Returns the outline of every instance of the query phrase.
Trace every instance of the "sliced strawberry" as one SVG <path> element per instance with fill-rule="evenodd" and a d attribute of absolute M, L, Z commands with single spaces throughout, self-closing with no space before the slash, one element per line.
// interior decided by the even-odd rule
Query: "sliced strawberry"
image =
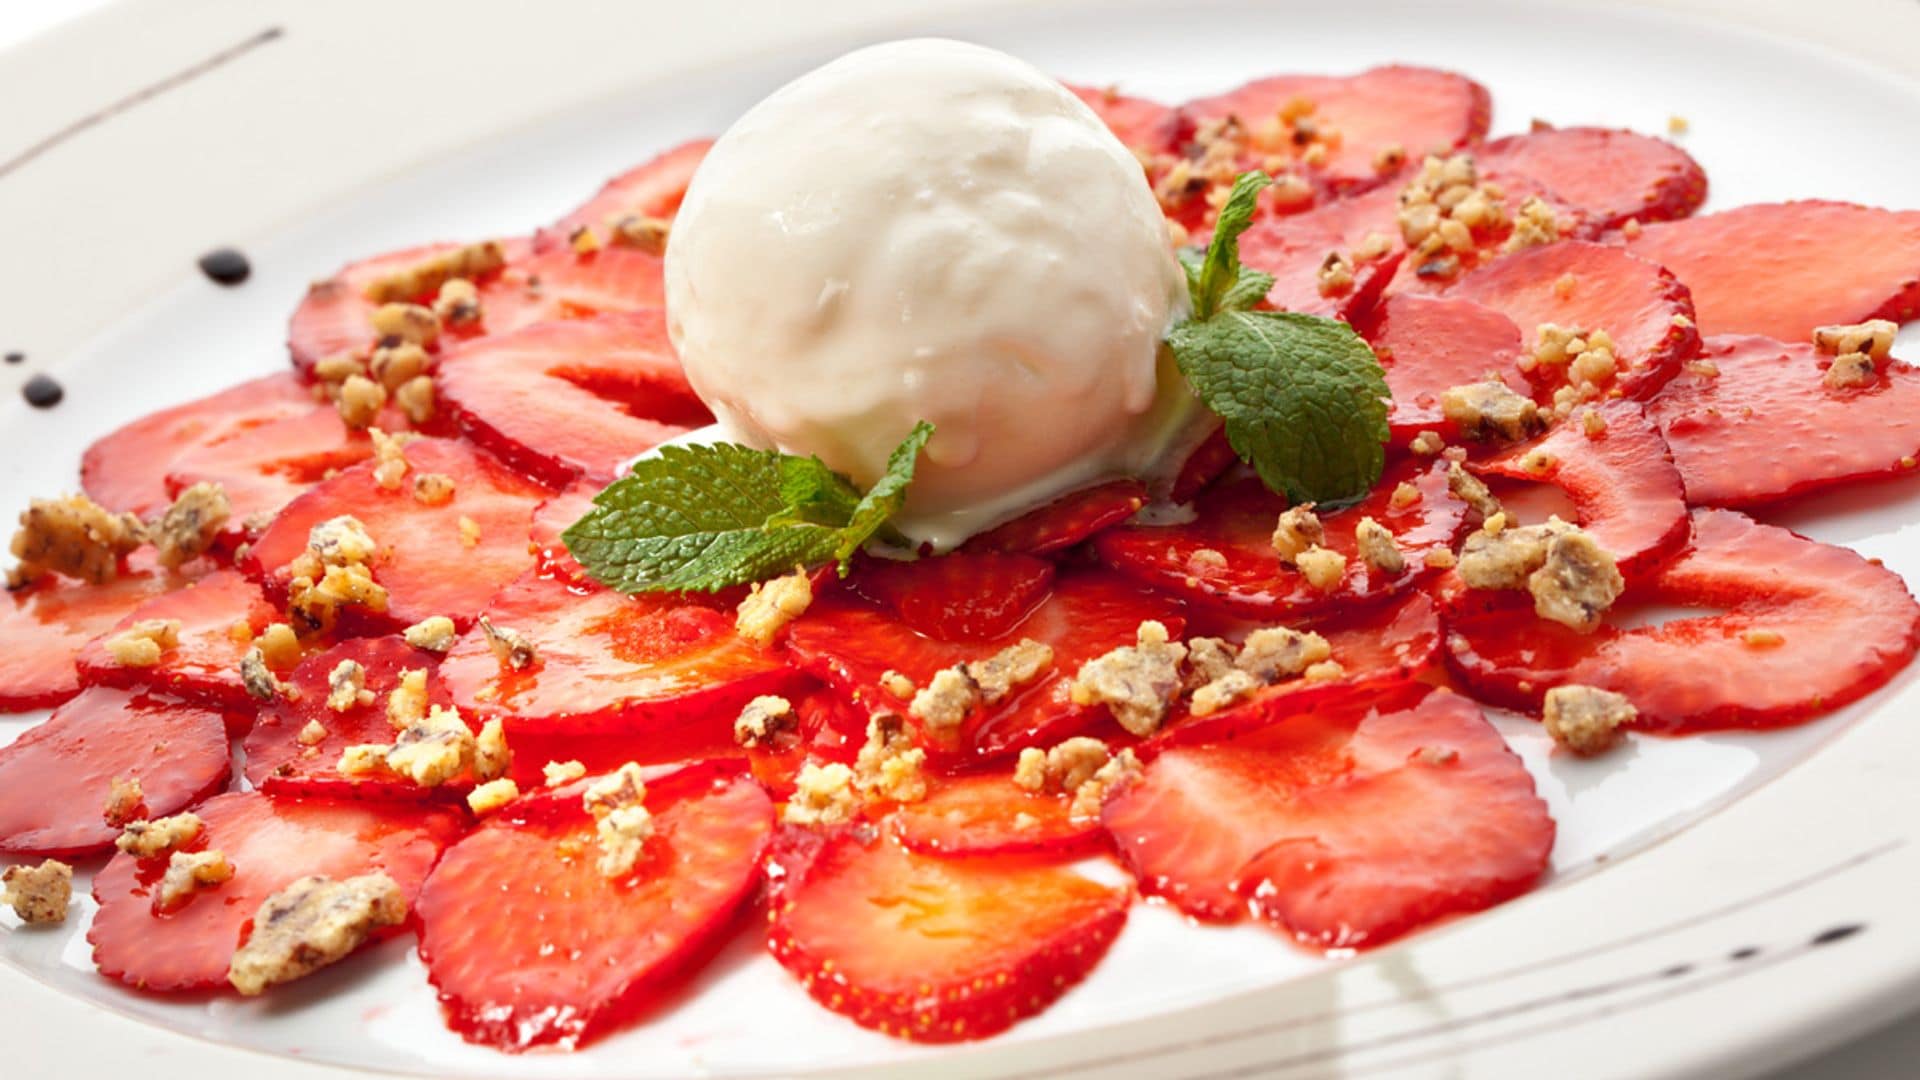
<path fill-rule="evenodd" d="M 1100 714 L 1070 704 L 1068 684 L 1083 662 L 1135 641 L 1140 622 L 1157 619 L 1177 636 L 1185 626 L 1181 603 L 1100 570 L 1061 574 L 1050 596 L 1002 637 L 985 641 L 944 640 L 919 634 L 890 612 L 841 594 L 822 597 L 789 629 L 788 648 L 797 666 L 839 690 L 863 710 L 901 712 L 907 704 L 882 686 L 884 674 L 895 671 L 924 687 L 940 669 L 986 658 L 1026 637 L 1053 647 L 1051 668 L 995 705 L 978 711 L 952 738 L 925 735 L 926 746 L 934 757 L 987 758 L 1012 753 L 1028 746 L 1048 746 L 1098 721 Z"/>
<path fill-rule="evenodd" d="M 598 847 L 594 821 L 583 809 L 577 787 L 536 795 L 511 805 L 446 853 L 420 895 L 421 953 L 452 1028 L 467 1040 L 514 1052 L 539 1046 L 576 1047 L 630 1020 L 660 1000 L 722 942 L 758 883 L 758 863 L 773 828 L 773 804 L 753 781 L 696 768 L 649 784 L 646 801 L 655 828 L 631 874 L 609 879 L 596 868 Z"/>
<path fill-rule="evenodd" d="M 1555 829 L 1527 771 L 1471 700 L 1410 682 L 1377 695 L 1301 714 L 1219 743 L 1172 747 L 1151 760 L 1138 782 L 1122 788 L 1105 803 L 1104 822 L 1145 891 L 1162 896 L 1191 916 L 1212 921 L 1235 921 L 1249 910 L 1308 944 L 1329 949 L 1374 946 L 1446 915 L 1477 910 L 1526 890 L 1546 867 Z"/>
<path fill-rule="evenodd" d="M 314 281 L 293 314 L 288 325 L 288 347 L 294 367 L 303 374 L 309 374 L 320 360 L 339 354 L 364 350 L 375 344 L 371 318 L 377 305 L 366 296 L 366 289 L 380 278 L 403 270 L 426 259 L 457 249 L 460 245 L 449 242 L 404 249 L 357 262 L 341 269 L 330 278 Z M 432 296 L 412 298 L 418 301 L 431 301 Z"/>
<path fill-rule="evenodd" d="M 175 813 L 224 788 L 231 770 L 226 725 L 220 712 L 162 697 L 108 688 L 88 689 L 0 751 L 0 853 L 70 857 L 109 849 L 121 828 L 106 821 L 105 812 L 115 779 L 138 780 L 143 795 L 136 817 L 155 818 Z"/>
<path fill-rule="evenodd" d="M 81 483 L 88 496 L 109 509 L 148 516 L 164 510 L 173 497 L 166 478 L 179 456 L 228 433 L 312 411 L 316 404 L 307 388 L 293 375 L 282 373 L 246 382 L 207 397 L 142 417 L 97 440 L 86 451 L 81 464 Z"/>
<path fill-rule="evenodd" d="M 1465 525 L 1467 506 L 1449 492 L 1444 462 L 1430 464 L 1408 461 L 1390 468 L 1371 494 L 1355 507 L 1325 515 L 1326 547 L 1347 557 L 1344 578 L 1333 590 L 1313 588 L 1297 570 L 1281 564 L 1270 540 L 1286 500 L 1267 491 L 1255 477 L 1247 476 L 1218 485 L 1195 500 L 1196 520 L 1182 524 L 1127 526 L 1097 536 L 1094 548 L 1104 564 L 1192 600 L 1218 605 L 1248 617 L 1268 619 L 1317 613 L 1392 594 L 1410 587 L 1429 573 L 1423 562 L 1427 553 L 1449 547 Z M 1407 566 L 1400 574 L 1384 575 L 1358 557 L 1354 528 L 1369 515 L 1394 534 Z M 1419 501 L 1396 509 L 1391 502 L 1393 490 L 1404 481 L 1420 491 Z M 1210 550 L 1225 560 L 1200 554 Z"/>
<path fill-rule="evenodd" d="M 87 935 L 99 973 L 146 991 L 166 992 L 225 988 L 228 965 L 262 902 L 301 877 L 319 875 L 337 880 L 380 871 L 395 880 L 411 904 L 441 850 L 460 836 L 463 818 L 455 812 L 379 804 L 277 798 L 254 792 L 225 794 L 194 808 L 204 827 L 192 850 L 220 850 L 234 867 L 234 877 L 164 913 L 155 911 L 154 894 L 166 867 L 166 860 L 139 860 L 126 853 L 117 854 L 94 879 L 93 894 L 99 906 Z"/>
<path fill-rule="evenodd" d="M 1265 138 L 1279 140 L 1278 117 L 1282 107 L 1299 98 L 1314 104 L 1311 120 L 1328 138 L 1326 165 L 1309 171 L 1334 191 L 1356 190 L 1377 185 L 1385 176 L 1375 165 L 1382 152 L 1396 148 L 1413 162 L 1430 153 L 1445 153 L 1485 135 L 1490 120 L 1491 100 L 1485 87 L 1463 76 L 1441 70 L 1397 65 L 1374 68 L 1351 76 L 1284 75 L 1254 81 L 1224 95 L 1190 102 L 1183 109 L 1199 121 L 1235 115 L 1259 141 L 1270 128 L 1276 131 Z M 1271 150 L 1293 149 L 1290 144 L 1274 145 Z"/>
<path fill-rule="evenodd" d="M 1062 551 L 1126 520 L 1147 503 L 1147 488 L 1137 480 L 1123 478 L 1070 493 L 1048 504 L 969 539 L 962 549 L 971 552 L 1008 552 L 1038 555 Z"/>
<path fill-rule="evenodd" d="M 732 721 L 752 697 L 781 693 L 798 679 L 776 655 L 755 646 L 735 633 L 733 612 L 665 594 L 628 597 L 609 591 L 529 575 L 501 592 L 485 610 L 493 626 L 523 635 L 534 647 L 537 659 L 523 671 L 505 670 L 478 627 L 456 642 L 440 672 L 455 703 L 470 717 L 503 716 L 510 734 L 625 733 L 676 746 L 732 745 Z"/>
<path fill-rule="evenodd" d="M 1121 142 L 1136 152 L 1155 153 L 1171 152 L 1181 139 L 1183 123 L 1178 110 L 1159 102 L 1120 94 L 1115 89 L 1067 84 L 1067 88 L 1088 105 Z"/>
<path fill-rule="evenodd" d="M 912 631 L 940 640 L 966 642 L 990 641 L 1004 636 L 1032 613 L 1050 592 L 1055 574 L 1054 563 L 1028 555 L 959 552 L 910 561 L 872 560 L 862 565 L 854 586 L 861 592 L 887 606 Z"/>
<path fill-rule="evenodd" d="M 1538 326 L 1548 323 L 1590 331 L 1604 330 L 1613 338 L 1618 371 L 1611 385 L 1629 397 L 1643 399 L 1658 391 L 1699 348 L 1699 336 L 1691 321 L 1695 312 L 1686 287 L 1664 268 L 1613 247 L 1581 241 L 1565 241 L 1515 252 L 1463 276 L 1448 294 L 1477 302 L 1507 316 L 1520 330 L 1525 345 L 1531 349 Z"/>
<path fill-rule="evenodd" d="M 769 857 L 772 886 L 769 950 L 818 1002 L 862 1025 L 913 1041 L 944 1042 L 986 1037 L 1041 1011 L 1093 970 L 1124 925 L 1132 893 L 1096 883 L 1068 869 L 1009 860 L 953 860 L 913 854 L 889 836 L 872 837 L 847 828 L 828 835 L 792 830 L 782 833 Z"/>
<path fill-rule="evenodd" d="M 712 145 L 712 139 L 699 139 L 684 143 L 610 180 L 587 202 L 556 223 L 554 231 L 564 236 L 580 226 L 606 231 L 613 222 L 630 215 L 666 219 L 674 215 L 697 168 Z"/>
<path fill-rule="evenodd" d="M 808 689 L 789 692 L 797 719 L 797 737 L 789 743 L 783 742 L 750 748 L 745 752 L 753 775 L 777 799 L 789 798 L 794 792 L 796 775 L 809 762 L 854 765 L 867 737 L 870 715 L 831 689 L 812 682 Z"/>
<path fill-rule="evenodd" d="M 1283 720 L 1298 713 L 1368 700 L 1384 687 L 1425 675 L 1441 661 L 1442 629 L 1439 608 L 1425 593 L 1415 591 L 1391 602 L 1340 615 L 1311 627 L 1327 640 L 1331 659 L 1342 667 L 1339 676 L 1325 679 L 1291 679 L 1260 690 L 1241 703 L 1205 717 L 1193 717 L 1180 705 L 1155 737 L 1150 747 L 1218 741 Z"/>
<path fill-rule="evenodd" d="M 1624 130 L 1576 127 L 1542 129 L 1492 140 L 1475 151 L 1476 162 L 1488 176 L 1503 184 L 1511 176 L 1521 176 L 1581 211 L 1583 236 L 1619 227 L 1630 218 L 1645 223 L 1682 218 L 1694 212 L 1705 199 L 1708 183 L 1704 170 L 1688 153 L 1670 142 Z"/>
<path fill-rule="evenodd" d="M 632 248 L 608 247 L 584 255 L 553 237 L 542 237 L 532 254 L 508 263 L 497 283 L 483 294 L 483 328 L 487 334 L 500 334 L 542 322 L 659 308 L 665 303 L 661 258 Z"/>
<path fill-rule="evenodd" d="M 589 579 L 584 568 L 573 556 L 563 540 L 563 533 L 589 512 L 604 485 L 590 481 L 577 484 L 540 505 L 531 523 L 530 542 L 534 553 L 537 572 L 544 576 L 557 577 L 579 584 L 589 584 Z"/>
<path fill-rule="evenodd" d="M 1217 428 L 1188 455 L 1176 476 L 1169 495 L 1171 502 L 1182 503 L 1190 500 L 1239 462 L 1238 452 L 1233 449 L 1223 427 Z"/>
<path fill-rule="evenodd" d="M 286 679 L 298 695 L 263 709 L 243 744 L 246 776 L 255 787 L 275 795 L 410 801 L 462 797 L 472 785 L 470 777 L 436 788 L 424 788 L 398 777 L 341 774 L 337 766 L 343 752 L 352 745 L 393 743 L 396 733 L 387 715 L 388 699 L 408 669 L 428 672 L 428 703 L 446 706 L 451 700 L 434 674 L 439 658 L 410 646 L 398 637 L 352 639 L 303 660 Z M 351 660 L 364 668 L 365 689 L 374 696 L 371 702 L 339 713 L 328 707 L 329 677 L 338 665 Z M 323 729 L 318 738 L 303 734 L 311 723 Z"/>
<path fill-rule="evenodd" d="M 1389 422 L 1394 444 L 1403 445 L 1426 429 L 1450 436 L 1457 434 L 1455 426 L 1445 418 L 1439 398 L 1448 389 L 1494 376 L 1517 392 L 1531 396 L 1532 388 L 1516 363 L 1526 349 L 1518 329 L 1506 315 L 1457 296 L 1392 295 L 1374 309 L 1363 331 L 1377 353 L 1392 394 Z"/>
<path fill-rule="evenodd" d="M 1521 444 L 1472 467 L 1479 475 L 1550 484 L 1571 496 L 1580 523 L 1606 551 L 1614 556 L 1622 573 L 1633 578 L 1649 570 L 1686 543 L 1690 531 L 1681 478 L 1665 442 L 1639 405 L 1627 400 L 1605 402 L 1596 409 L 1606 429 L 1588 436 L 1582 413 L 1532 442 Z"/>
<path fill-rule="evenodd" d="M 1806 343 L 1786 344 L 1759 336 L 1721 335 L 1707 338 L 1701 358 L 1718 370 L 1717 376 L 1683 372 L 1649 404 L 1649 413 L 1670 445 L 1684 482 L 1688 501 L 1696 505 L 1747 507 L 1858 479 L 1905 474 L 1920 451 L 1920 371 L 1897 360 L 1886 365 L 1871 386 L 1833 389 L 1822 382 L 1828 360 Z"/>
<path fill-rule="evenodd" d="M 1239 238 L 1241 258 L 1246 265 L 1270 274 L 1276 279 L 1265 300 L 1273 308 L 1356 321 L 1369 312 L 1393 278 L 1404 254 L 1404 247 L 1393 247 L 1385 257 L 1355 263 L 1352 285 L 1331 293 L 1321 291 L 1320 270 L 1330 255 L 1348 256 L 1374 232 L 1398 242 L 1398 229 L 1394 216 L 1398 195 L 1385 190 L 1337 201 L 1308 212 L 1259 220 Z"/>
<path fill-rule="evenodd" d="M 1920 312 L 1920 211 L 1894 211 L 1845 203 L 1812 200 L 1740 207 L 1685 220 L 1648 226 L 1627 245 L 1634 254 L 1665 266 L 1690 287 L 1702 330 L 1716 334 L 1761 334 L 1787 342 L 1807 341 L 1816 326 L 1885 318 L 1903 322 Z"/>
<path fill-rule="evenodd" d="M 158 691 L 215 708 L 253 711 L 239 676 L 239 665 L 253 636 L 277 618 L 258 585 L 233 570 L 220 570 L 141 604 L 112 628 L 85 646 L 77 658 L 82 680 L 89 684 Z M 150 667 L 127 667 L 113 660 L 106 642 L 135 623 L 151 620 L 176 621 L 180 624 L 178 646 L 163 653 L 159 663 Z"/>
<path fill-rule="evenodd" d="M 1524 597 L 1468 595 L 1479 603 L 1449 615 L 1448 660 L 1461 678 L 1486 700 L 1519 708 L 1537 708 L 1547 689 L 1564 684 L 1589 685 L 1624 693 L 1638 709 L 1638 727 L 1658 731 L 1783 726 L 1831 711 L 1879 687 L 1908 662 L 1920 640 L 1920 610 L 1897 575 L 1849 550 L 1818 543 L 1730 511 L 1695 510 L 1692 549 L 1661 569 L 1633 593 L 1634 607 L 1616 607 L 1608 624 L 1588 636 L 1536 617 Z M 1718 613 L 1626 628 L 1618 622 L 1649 606 L 1716 609 Z"/>
<path fill-rule="evenodd" d="M 978 773 L 939 781 L 924 800 L 901 807 L 891 821 L 900 842 L 917 853 L 955 857 L 1016 854 L 1044 854 L 1065 857 L 1098 853 L 1106 837 L 1096 818 L 1075 819 L 1070 813 L 1071 798 L 1063 793 L 1033 793 L 1014 784 L 1008 772 Z"/>
<path fill-rule="evenodd" d="M 77 657 L 85 646 L 149 600 L 178 589 L 207 573 L 211 566 L 201 559 L 175 572 L 162 571 L 148 550 L 136 552 L 118 579 L 98 586 L 49 577 L 22 589 L 0 591 L 0 712 L 18 712 L 58 705 L 80 691 Z"/>
<path fill-rule="evenodd" d="M 604 484 L 614 478 L 626 461 L 662 442 L 713 420 L 688 385 L 668 338 L 661 309 L 575 320 L 541 323 L 508 333 L 493 334 L 448 351 L 436 376 L 440 395 L 468 437 L 536 481 L 560 488 L 581 477 Z"/>
<path fill-rule="evenodd" d="M 310 400 L 308 411 L 233 430 L 180 454 L 167 473 L 167 487 L 175 494 L 201 481 L 220 485 L 227 495 L 231 509 L 230 529 L 238 532 L 249 519 L 270 517 L 318 482 L 374 456 L 373 444 L 368 434 L 347 428 L 335 407 Z M 402 413 L 389 406 L 374 423 L 384 430 L 399 431 L 410 426 Z"/>
<path fill-rule="evenodd" d="M 527 539 L 533 512 L 548 493 L 515 475 L 489 457 L 461 442 L 422 438 L 404 450 L 411 470 L 398 491 L 387 491 L 375 480 L 370 463 L 354 467 L 314 487 L 285 508 L 243 561 L 249 571 L 282 588 L 289 579 L 288 565 L 306 549 L 312 527 L 344 514 L 357 518 L 382 550 L 370 566 L 374 577 L 390 594 L 387 616 L 370 620 L 374 625 L 403 626 L 434 616 L 447 616 L 464 625 L 482 610 L 493 594 L 533 565 Z M 454 496 L 445 504 L 428 507 L 414 497 L 410 481 L 422 474 L 439 474 L 454 481 Z M 478 530 L 477 542 L 463 526 L 469 520 Z"/>

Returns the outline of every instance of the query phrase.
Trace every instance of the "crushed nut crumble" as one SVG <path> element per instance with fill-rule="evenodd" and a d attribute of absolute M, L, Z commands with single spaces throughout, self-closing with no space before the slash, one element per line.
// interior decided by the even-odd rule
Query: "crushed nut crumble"
<path fill-rule="evenodd" d="M 1314 511 L 1313 504 L 1309 503 L 1289 508 L 1280 515 L 1270 541 L 1283 565 L 1294 565 L 1301 554 L 1323 543 L 1325 539 L 1324 525 Z"/>
<path fill-rule="evenodd" d="M 377 304 L 420 299 L 432 295 L 452 278 L 473 279 L 505 266 L 505 251 L 497 241 L 484 241 L 428 256 L 415 263 L 378 278 L 368 284 L 364 291 L 365 298 Z"/>
<path fill-rule="evenodd" d="M 549 761 L 542 767 L 543 781 L 546 787 L 559 787 L 586 776 L 586 769 L 583 763 L 577 760 L 569 760 L 564 762 L 556 761 Z"/>
<path fill-rule="evenodd" d="M 103 808 L 103 817 L 108 826 L 121 827 L 139 818 L 144 796 L 142 785 L 137 777 L 116 777 L 111 778 L 109 794 Z"/>
<path fill-rule="evenodd" d="M 785 626 L 805 613 L 813 601 L 812 582 L 803 569 L 797 568 L 790 573 L 763 583 L 756 583 L 737 609 L 736 630 L 743 637 L 763 647 L 768 647 Z"/>
<path fill-rule="evenodd" d="M 35 866 L 18 865 L 7 867 L 0 875 L 0 904 L 6 904 L 26 925 L 46 925 L 62 923 L 66 918 L 71 898 L 72 867 L 55 859 L 48 859 Z"/>
<path fill-rule="evenodd" d="M 8 588 L 19 588 L 54 572 L 96 585 L 117 579 L 121 559 L 146 540 L 146 527 L 132 514 L 113 514 L 81 494 L 57 499 L 31 501 L 28 509 L 19 516 L 19 527 L 11 540 L 10 553 L 19 561 L 8 577 Z"/>
<path fill-rule="evenodd" d="M 1545 696 L 1543 719 L 1545 730 L 1555 742 L 1580 755 L 1598 754 L 1611 748 L 1618 740 L 1621 727 L 1632 722 L 1638 712 L 1624 695 L 1584 685 L 1569 685 L 1550 689 Z"/>
<path fill-rule="evenodd" d="M 152 820 L 138 820 L 127 823 L 122 833 L 115 841 L 116 848 L 139 859 L 151 859 L 170 854 L 196 840 L 204 830 L 204 822 L 196 815 L 189 812 Z"/>
<path fill-rule="evenodd" d="M 855 761 L 853 782 L 857 790 L 882 799 L 900 803 L 915 802 L 927 797 L 928 787 L 923 771 L 927 755 L 924 750 L 915 747 L 902 719 L 895 714 L 882 712 L 871 716 L 867 730 L 867 738 Z"/>
<path fill-rule="evenodd" d="M 117 666 L 132 668 L 150 668 L 156 666 L 166 653 L 178 648 L 182 623 L 178 620 L 149 619 L 136 622 L 124 630 L 108 638 L 104 643 L 107 653 Z"/>
<path fill-rule="evenodd" d="M 770 748 L 780 743 L 791 743 L 796 732 L 797 718 L 790 700 L 776 695 L 763 695 L 750 701 L 735 720 L 733 729 L 736 742 L 746 748 Z"/>
<path fill-rule="evenodd" d="M 1465 439 L 1519 441 L 1543 432 L 1546 424 L 1534 400 L 1517 393 L 1500 381 L 1490 380 L 1452 387 L 1442 392 L 1440 401 L 1445 417 L 1455 424 Z"/>
<path fill-rule="evenodd" d="M 1146 736 L 1157 730 L 1182 686 L 1181 666 L 1188 653 L 1184 644 L 1171 641 L 1166 626 L 1156 621 L 1144 621 L 1136 631 L 1136 645 L 1121 647 L 1083 664 L 1069 688 L 1072 702 L 1083 707 L 1102 706 L 1131 734 Z"/>
<path fill-rule="evenodd" d="M 1605 551 L 1584 530 L 1574 529 L 1553 537 L 1548 543 L 1545 562 L 1528 577 L 1527 588 L 1534 598 L 1536 613 L 1541 617 L 1589 633 L 1598 626 L 1602 616 L 1624 591 L 1625 584 L 1613 557 Z"/>
<path fill-rule="evenodd" d="M 1301 553 L 1295 560 L 1297 567 L 1309 586 L 1323 592 L 1331 591 L 1339 586 L 1344 577 L 1347 563 L 1346 556 L 1326 548 L 1314 546 Z"/>
<path fill-rule="evenodd" d="M 806 825 L 837 825 L 851 819 L 857 806 L 857 800 L 853 787 L 854 772 L 848 765 L 836 762 L 823 765 L 808 761 L 796 776 L 794 793 L 783 809 L 782 820 L 789 824 Z"/>
<path fill-rule="evenodd" d="M 1500 512 L 1501 505 L 1484 482 L 1467 471 L 1457 460 L 1449 465 L 1447 477 L 1450 492 L 1484 517 L 1489 517 Z"/>
<path fill-rule="evenodd" d="M 300 878 L 267 898 L 255 912 L 247 940 L 233 953 L 227 980 L 243 996 L 258 996 L 270 987 L 295 980 L 341 960 L 360 947 L 377 930 L 401 925 L 407 918 L 407 904 L 400 886 L 387 874 L 378 872 L 335 881 L 320 875 Z"/>
<path fill-rule="evenodd" d="M 982 698 L 980 688 L 964 664 L 936 672 L 927 685 L 915 692 L 908 711 L 934 731 L 954 730 L 980 705 Z"/>
<path fill-rule="evenodd" d="M 200 891 L 213 888 L 231 879 L 235 870 L 223 852 L 215 848 L 199 852 L 173 851 L 169 857 L 168 865 L 155 892 L 155 905 L 162 911 L 172 910 Z"/>
<path fill-rule="evenodd" d="M 500 778 L 477 785 L 468 795 L 466 801 L 472 813 L 480 818 L 495 812 L 518 798 L 520 793 L 517 783 L 511 779 Z"/>
<path fill-rule="evenodd" d="M 1406 561 L 1392 532 L 1371 517 L 1363 517 L 1356 527 L 1355 533 L 1356 547 L 1363 561 L 1372 568 L 1388 575 L 1397 575 L 1405 571 Z"/>
<path fill-rule="evenodd" d="M 478 617 L 478 625 L 503 671 L 523 671 L 535 665 L 539 658 L 538 650 L 531 640 L 515 630 L 495 626 L 485 614 Z"/>
<path fill-rule="evenodd" d="M 147 530 L 162 565 L 176 569 L 209 550 L 231 516 L 231 506 L 223 486 L 201 481 L 186 488 Z"/>
<path fill-rule="evenodd" d="M 365 689 L 366 672 L 363 666 L 356 661 L 343 659 L 330 673 L 328 681 L 329 691 L 326 701 L 327 708 L 335 712 L 343 712 L 374 703 L 374 694 Z"/>

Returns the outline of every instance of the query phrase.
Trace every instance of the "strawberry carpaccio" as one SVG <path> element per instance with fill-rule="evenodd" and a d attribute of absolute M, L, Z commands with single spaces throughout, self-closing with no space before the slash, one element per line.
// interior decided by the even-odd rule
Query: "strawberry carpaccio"
<path fill-rule="evenodd" d="M 1204 240 L 1224 191 L 1244 168 L 1273 172 L 1242 256 L 1275 279 L 1265 305 L 1346 319 L 1374 346 L 1394 394 L 1387 468 L 1375 491 L 1348 509 L 1294 507 L 1263 489 L 1217 436 L 1193 453 L 1169 489 L 1115 476 L 983 533 L 950 555 L 857 559 L 849 575 L 795 575 L 755 592 L 627 597 L 592 583 L 558 538 L 627 459 L 709 420 L 663 333 L 661 254 L 705 140 L 666 150 L 529 236 L 428 243 L 343 267 L 296 301 L 286 370 L 127 425 L 97 442 L 79 468 L 86 499 L 45 500 L 23 515 L 14 585 L 0 600 L 0 708 L 57 710 L 0 754 L 0 852 L 15 861 L 59 856 L 94 872 L 93 956 L 103 975 L 145 993 L 270 988 L 394 934 L 415 935 L 450 1028 L 506 1052 L 577 1045 L 661 1015 L 716 949 L 751 934 L 824 1009 L 905 1040 L 987 1038 L 1046 1008 L 1097 967 L 1136 903 L 1169 904 L 1201 924 L 1257 922 L 1311 950 L 1370 948 L 1526 892 L 1547 872 L 1556 824 L 1485 708 L 1539 715 L 1562 753 L 1599 754 L 1622 739 L 1798 724 L 1875 691 L 1913 658 L 1920 613 L 1903 580 L 1873 561 L 1748 518 L 1752 507 L 1916 468 L 1915 370 L 1889 354 L 1920 283 L 1920 213 L 1808 200 L 1700 214 L 1707 174 L 1675 144 L 1621 130 L 1545 128 L 1489 140 L 1487 90 L 1455 72 L 1394 66 L 1346 76 L 1280 75 L 1179 106 L 1084 87 L 1075 91 L 1139 157 L 1176 243 Z M 382 905 L 298 908 L 313 878 L 380 884 Z M 1528 487 L 1557 488 L 1568 519 L 1530 520 L 1501 501 Z M 1674 603 L 1705 611 L 1653 626 L 1636 611 Z M 1132 875 L 1087 876 L 1090 858 Z"/>

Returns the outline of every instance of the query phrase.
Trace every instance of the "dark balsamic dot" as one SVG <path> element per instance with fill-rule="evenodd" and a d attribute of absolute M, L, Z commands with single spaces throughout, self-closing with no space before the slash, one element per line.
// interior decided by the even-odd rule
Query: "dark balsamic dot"
<path fill-rule="evenodd" d="M 1750 959 L 1760 954 L 1761 950 L 1757 947 L 1743 947 L 1731 953 L 1729 959 L 1736 961 L 1742 961 Z"/>
<path fill-rule="evenodd" d="M 22 394 L 28 403 L 37 408 L 52 408 L 64 399 L 64 389 L 57 381 L 44 374 L 36 374 L 22 387 Z"/>
<path fill-rule="evenodd" d="M 1831 928 L 1818 934 L 1812 938 L 1810 944 L 1817 946 L 1822 946 L 1838 942 L 1856 935 L 1866 928 L 1861 924 L 1846 924 Z"/>
<path fill-rule="evenodd" d="M 249 278 L 252 269 L 248 260 L 239 250 L 231 248 L 219 248 L 205 254 L 197 262 L 203 273 L 214 282 L 227 286 L 237 286 Z"/>
<path fill-rule="evenodd" d="M 1691 964 L 1679 964 L 1665 969 L 1659 973 L 1661 978 L 1676 978 L 1684 976 L 1690 973 L 1694 970 Z"/>
<path fill-rule="evenodd" d="M 24 362 L 26 358 L 24 352 L 14 351 L 6 352 L 4 359 L 7 364 L 19 364 Z"/>

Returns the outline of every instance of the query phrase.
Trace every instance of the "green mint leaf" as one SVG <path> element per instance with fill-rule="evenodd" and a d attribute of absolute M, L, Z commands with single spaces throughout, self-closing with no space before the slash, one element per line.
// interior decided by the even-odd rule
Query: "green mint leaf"
<path fill-rule="evenodd" d="M 1224 420 L 1229 442 L 1269 488 L 1295 501 L 1337 505 L 1363 497 L 1378 480 L 1384 466 L 1389 391 L 1376 356 L 1350 326 L 1334 320 L 1296 313 L 1232 311 L 1178 325 L 1167 337 L 1180 368 L 1202 401 Z"/>
<path fill-rule="evenodd" d="M 907 487 L 912 481 L 919 456 L 934 432 L 934 425 L 921 420 L 890 455 L 886 469 L 882 476 L 852 511 L 836 556 L 840 561 L 842 575 L 846 572 L 848 559 L 869 539 L 875 535 L 904 505 Z"/>
<path fill-rule="evenodd" d="M 1185 260 L 1195 320 L 1203 321 L 1228 308 L 1227 298 L 1244 299 L 1244 290 L 1235 290 L 1243 271 L 1238 254 L 1238 238 L 1251 224 L 1260 191 L 1271 184 L 1270 178 L 1257 171 L 1248 171 L 1237 178 L 1227 200 L 1218 213 L 1212 238 L 1197 270 Z M 1261 288 L 1259 295 L 1264 298 L 1266 290 Z"/>
<path fill-rule="evenodd" d="M 602 491 L 589 512 L 562 535 L 569 549 L 593 579 L 622 592 L 717 590 L 761 580 L 831 560 L 845 564 L 901 508 L 917 455 L 933 429 L 923 422 L 890 458 L 888 470 L 872 491 L 863 495 L 855 485 L 817 460 L 727 444 L 663 448 Z"/>
<path fill-rule="evenodd" d="M 1219 304 L 1219 311 L 1239 311 L 1250 310 L 1264 300 L 1275 283 L 1273 275 L 1243 266 L 1235 283 L 1221 298 Z"/>

